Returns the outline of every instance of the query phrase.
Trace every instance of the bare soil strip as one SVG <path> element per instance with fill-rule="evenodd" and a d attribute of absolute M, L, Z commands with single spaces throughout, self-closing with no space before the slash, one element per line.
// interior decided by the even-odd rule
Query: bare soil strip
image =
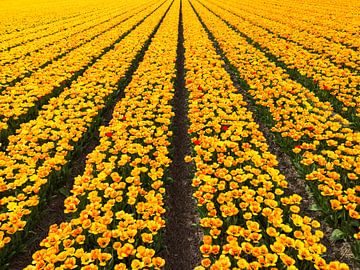
<path fill-rule="evenodd" d="M 193 7 L 201 23 L 208 34 L 211 41 L 212 41 L 217 52 L 225 63 L 224 67 L 231 77 L 234 85 L 242 95 L 247 104 L 247 109 L 252 112 L 254 120 L 259 126 L 259 129 L 263 134 L 267 141 L 270 153 L 276 156 L 279 163 L 278 168 L 285 177 L 289 184 L 289 188 L 285 192 L 290 195 L 295 193 L 300 195 L 303 199 L 301 202 L 301 214 L 318 220 L 321 224 L 321 228 L 325 235 L 322 242 L 327 248 L 327 252 L 329 259 L 336 260 L 347 263 L 352 269 L 358 269 L 353 260 L 353 255 L 349 243 L 345 241 L 335 243 L 329 239 L 333 231 L 334 230 L 321 220 L 321 213 L 318 211 L 314 211 L 310 210 L 316 203 L 308 190 L 306 189 L 307 185 L 306 180 L 300 177 L 292 163 L 290 158 L 280 147 L 275 141 L 275 136 L 261 120 L 257 106 L 246 90 L 249 89 L 249 85 L 241 78 L 239 73 L 226 57 L 219 44 L 204 23 L 199 15 Z"/>
<path fill-rule="evenodd" d="M 187 132 L 188 129 L 187 104 L 186 100 L 188 95 L 185 87 L 184 74 L 185 76 L 184 65 L 184 57 L 182 13 L 182 4 L 181 2 L 179 18 L 178 37 L 177 60 L 176 64 L 177 68 L 177 75 L 175 85 L 175 94 L 173 103 L 175 115 L 172 130 L 174 134 L 172 143 L 173 149 L 173 161 L 169 173 L 174 183 L 168 183 L 166 188 L 168 196 L 166 202 L 168 207 L 165 237 L 165 242 L 166 248 L 164 256 L 166 261 L 166 265 L 165 269 L 174 270 L 188 270 L 192 269 L 199 264 L 200 260 L 199 245 L 200 247 L 200 233 L 195 225 L 198 219 L 196 212 L 196 205 L 192 195 L 193 191 L 191 186 L 193 173 L 188 163 L 185 163 L 184 157 L 190 154 L 190 139 Z"/>

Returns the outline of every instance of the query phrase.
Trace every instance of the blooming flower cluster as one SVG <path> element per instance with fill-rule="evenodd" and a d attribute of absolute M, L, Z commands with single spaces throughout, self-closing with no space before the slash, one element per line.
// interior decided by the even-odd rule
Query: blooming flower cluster
<path fill-rule="evenodd" d="M 324 37 L 336 43 L 340 43 L 356 49 L 360 48 L 360 41 L 358 37 L 359 33 L 358 28 L 358 19 L 356 13 L 358 6 L 356 0 L 351 0 L 346 2 L 338 1 L 330 2 L 326 0 L 317 2 L 315 6 L 311 0 L 293 2 L 295 1 L 282 1 L 281 3 L 276 1 L 263 2 L 258 1 L 244 1 L 243 9 L 247 10 L 258 13 L 267 17 L 274 15 L 279 19 L 286 20 L 286 24 L 293 24 L 298 26 L 296 27 L 319 37 Z M 231 0 L 231 2 L 238 3 L 238 2 Z"/>
<path fill-rule="evenodd" d="M 64 88 L 64 84 L 74 76 L 78 72 L 90 66 L 91 62 L 95 59 L 115 42 L 120 36 L 128 31 L 153 10 L 156 6 L 152 5 L 144 10 L 143 6 L 130 11 L 125 14 L 115 18 L 72 37 L 72 40 L 62 39 L 68 45 L 60 44 L 54 45 L 55 49 L 64 51 L 69 46 L 76 48 L 65 55 L 47 66 L 32 73 L 30 77 L 21 80 L 13 86 L 9 86 L 2 91 L 0 97 L 0 132 L 4 132 L 13 122 L 27 114 L 47 95 L 52 95 L 59 88 Z M 57 54 L 48 48 L 44 49 L 48 54 L 50 58 Z M 35 68 L 38 64 L 29 59 L 30 67 Z M 35 56 L 40 61 L 46 61 L 46 57 Z M 16 65 L 21 64 L 17 59 Z M 12 75 L 14 70 L 10 68 Z"/>
<path fill-rule="evenodd" d="M 231 12 L 221 9 L 216 5 L 205 3 L 213 10 L 228 22 L 257 43 L 268 52 L 276 56 L 278 60 L 284 63 L 290 68 L 295 69 L 302 75 L 307 77 L 315 82 L 321 90 L 328 92 L 345 105 L 345 110 L 353 107 L 356 111 L 356 116 L 360 118 L 360 81 L 359 70 L 353 72 L 347 68 L 343 68 L 338 66 L 333 63 L 335 61 L 340 65 L 345 64 L 353 68 L 360 68 L 360 54 L 352 49 L 344 48 L 329 41 L 326 42 L 335 45 L 332 47 L 326 45 L 325 41 L 317 41 L 316 37 L 312 38 L 309 34 L 289 28 L 280 24 L 273 25 L 273 23 L 263 19 L 262 20 L 238 10 L 236 14 L 241 14 L 241 16 L 235 15 Z M 329 55 L 331 51 L 334 55 Z M 333 47 L 339 47 L 337 50 Z M 336 59 L 329 59 L 331 57 Z"/>
<path fill-rule="evenodd" d="M 111 122 L 100 130 L 100 144 L 87 157 L 85 172 L 76 178 L 72 193 L 65 201 L 65 210 L 71 218 L 69 222 L 51 226 L 48 236 L 41 242 L 42 249 L 33 254 L 33 264 L 25 269 L 159 269 L 164 266 L 165 260 L 156 255 L 161 239 L 161 232 L 165 225 L 164 215 L 165 211 L 163 197 L 165 190 L 163 186 L 166 177 L 165 172 L 171 161 L 169 155 L 170 138 L 173 134 L 169 129 L 174 114 L 171 105 L 174 94 L 173 82 L 175 75 L 176 46 L 178 37 L 175 31 L 178 21 L 179 7 L 180 1 L 175 1 L 154 37 L 150 46 L 130 83 L 125 90 L 125 96 L 116 105 Z"/>
<path fill-rule="evenodd" d="M 80 147 L 77 143 L 89 128 L 100 112 L 107 104 L 111 95 L 118 90 L 118 83 L 125 75 L 131 65 L 132 61 L 141 50 L 144 44 L 157 26 L 169 5 L 169 3 L 162 5 L 149 17 L 99 60 L 85 72 L 83 76 L 74 82 L 57 97 L 51 99 L 49 103 L 43 107 L 36 119 L 23 124 L 17 134 L 9 137 L 9 144 L 6 152 L 0 152 L 0 250 L 9 243 L 16 232 L 23 230 L 30 215 L 44 195 L 46 188 L 52 184 L 47 181 L 54 172 L 61 170 L 64 165 L 68 163 L 72 152 Z"/>
<path fill-rule="evenodd" d="M 60 30 L 62 25 L 71 21 L 72 20 L 77 20 L 81 17 L 90 15 L 93 13 L 103 13 L 108 7 L 115 9 L 119 7 L 119 3 L 115 3 L 110 0 L 105 0 L 100 3 L 96 0 L 79 0 L 75 2 L 71 0 L 63 0 L 56 3 L 40 0 L 36 2 L 32 1 L 6 1 L 2 2 L 0 25 L 0 50 L 7 48 L 8 43 L 13 44 L 11 40 L 16 40 L 23 36 L 29 36 L 30 40 L 39 36 L 35 33 L 42 33 L 42 31 L 48 31 L 49 34 L 53 33 L 56 28 Z"/>
<path fill-rule="evenodd" d="M 240 77 L 250 85 L 249 93 L 259 107 L 265 107 L 269 111 L 273 124 L 272 131 L 278 135 L 278 142 L 286 148 L 292 147 L 294 156 L 293 161 L 305 178 L 312 182 L 317 198 L 321 203 L 323 209 L 332 220 L 333 225 L 338 224 L 340 219 L 340 227 L 350 235 L 356 232 L 355 238 L 359 238 L 358 229 L 353 227 L 359 227 L 360 211 L 359 206 L 360 200 L 359 193 L 360 187 L 357 182 L 360 175 L 360 133 L 351 129 L 347 120 L 334 113 L 331 104 L 322 102 L 310 91 L 299 84 L 289 79 L 287 74 L 273 63 L 269 61 L 265 55 L 251 45 L 235 31 L 231 29 L 220 19 L 211 13 L 200 4 L 196 4 L 196 8 L 207 26 L 219 43 L 226 56 L 239 72 Z"/>
<path fill-rule="evenodd" d="M 141 6 L 134 9 L 131 5 L 124 5 L 121 7 L 116 7 L 110 14 L 107 9 L 104 14 L 95 12 L 92 16 L 87 16 L 81 17 L 76 20 L 71 20 L 67 25 L 66 23 L 60 27 L 52 29 L 53 33 L 46 33 L 43 38 L 41 33 L 35 33 L 38 38 L 27 40 L 27 36 L 20 37 L 20 41 L 12 40 L 16 44 L 11 44 L 4 50 L 0 52 L 0 87 L 3 88 L 12 84 L 18 80 L 20 80 L 30 73 L 40 69 L 51 61 L 55 61 L 78 47 L 87 43 L 106 31 L 116 26 L 126 18 L 140 11 Z M 62 64 L 63 68 L 67 66 L 72 67 L 76 62 L 62 63 Z M 55 71 L 59 72 L 57 67 Z M 29 81 L 27 84 L 32 85 Z M 124 8 L 126 11 L 124 14 Z"/>
<path fill-rule="evenodd" d="M 197 215 L 183 221 L 195 220 L 200 232 L 199 261 L 194 270 L 246 269 L 293 270 L 349 270 L 350 259 L 343 263 L 325 243 L 339 237 L 350 243 L 356 261 L 360 261 L 360 120 L 360 36 L 356 0 L 241 0 L 130 0 L 124 1 L 74 0 L 3 0 L 6 9 L 0 8 L 0 162 L 0 265 L 6 267 L 20 245 L 26 245 L 47 201 L 77 168 L 77 154 L 82 153 L 85 163 L 68 192 L 64 203 L 66 219 L 50 228 L 25 270 L 46 269 L 163 269 L 166 264 L 163 254 L 172 255 L 163 238 L 167 222 L 166 196 L 172 168 L 192 171 L 192 193 Z M 290 189 L 284 164 L 297 171 L 298 179 L 315 202 L 305 215 L 302 192 Z M 188 154 L 183 163 L 170 167 L 174 144 L 173 129 L 187 142 L 179 152 Z M 185 107 L 189 122 L 187 138 L 178 128 L 176 113 L 182 120 Z M 282 150 L 288 160 L 279 165 L 276 154 Z M 332 226 L 335 237 L 330 238 L 324 222 Z M 198 241 L 188 235 L 178 235 L 186 240 Z M 310 213 L 319 210 L 316 216 Z"/>
<path fill-rule="evenodd" d="M 340 67 L 344 65 L 360 72 L 359 60 L 360 62 L 360 54 L 355 50 L 346 45 L 329 40 L 324 36 L 315 35 L 311 33 L 311 28 L 302 22 L 289 20 L 286 16 L 286 12 L 281 12 L 275 13 L 267 9 L 259 12 L 258 9 L 253 8 L 248 11 L 244 10 L 242 5 L 240 6 L 233 3 L 225 9 L 237 15 L 239 22 L 239 17 L 244 20 L 249 21 L 251 24 L 256 25 L 290 42 L 290 44 L 297 44 L 301 46 L 299 51 L 303 51 L 301 47 L 321 55 L 323 58 L 326 57 L 330 59 Z M 355 32 L 356 33 L 351 37 L 355 39 L 360 39 L 360 34 Z M 275 39 L 272 43 L 276 43 Z M 323 18 L 319 20 L 325 20 Z"/>
<path fill-rule="evenodd" d="M 193 155 L 185 157 L 187 162 L 195 162 L 195 176 L 192 183 L 200 214 L 200 225 L 204 233 L 200 249 L 202 256 L 201 265 L 195 269 L 258 269 L 262 268 L 275 269 L 350 269 L 347 265 L 338 261 L 326 262 L 322 257 L 327 248 L 319 242 L 323 236 L 319 222 L 300 213 L 301 196 L 294 194 L 288 196 L 284 194 L 288 184 L 285 178 L 277 168 L 278 162 L 275 156 L 270 153 L 265 138 L 254 121 L 241 95 L 233 85 L 230 77 L 223 67 L 224 63 L 220 58 L 188 2 L 184 2 L 184 34 L 186 81 L 186 87 L 189 92 L 189 117 L 191 125 L 188 131 L 192 139 L 194 150 Z"/>
<path fill-rule="evenodd" d="M 128 12 L 132 9 L 140 6 L 133 3 L 122 4 L 116 3 L 111 3 L 109 6 L 96 8 L 87 10 L 82 10 L 77 14 L 70 16 L 68 14 L 62 18 L 58 18 L 44 25 L 34 26 L 25 29 L 20 32 L 3 35 L 0 38 L 1 46 L 2 50 L 14 48 L 24 44 L 63 32 L 65 34 L 69 34 L 69 36 L 65 35 L 62 37 L 66 38 L 79 33 L 83 30 L 87 30 L 87 27 L 83 28 L 72 29 L 73 27 L 77 27 L 81 24 L 94 27 L 109 20 L 111 20 L 119 16 Z M 48 43 L 43 43 L 46 45 L 52 45 L 52 42 L 57 42 L 61 40 L 55 39 Z M 41 47 L 31 47 L 36 50 L 43 48 Z M 39 23 L 39 18 L 37 18 L 35 23 Z M 77 1 L 75 4 L 81 3 L 81 1 Z M 66 7 L 69 9 L 74 5 Z M 38 8 L 41 8 L 38 3 Z M 6 57 L 10 60 L 12 58 Z M 25 53 L 31 52 L 30 50 Z M 54 13 L 54 10 L 50 11 Z M 20 25 L 16 26 L 20 28 Z M 71 30 L 71 32 L 67 31 Z"/>

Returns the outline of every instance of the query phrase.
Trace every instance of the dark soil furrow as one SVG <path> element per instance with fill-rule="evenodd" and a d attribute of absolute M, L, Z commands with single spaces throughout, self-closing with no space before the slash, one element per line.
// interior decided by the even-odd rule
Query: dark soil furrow
<path fill-rule="evenodd" d="M 321 242 L 327 247 L 327 252 L 329 259 L 342 261 L 352 266 L 351 269 L 357 269 L 352 259 L 353 256 L 349 242 L 336 242 L 329 240 L 333 229 L 324 222 L 321 221 L 322 216 L 318 210 L 312 211 L 311 209 L 317 208 L 316 203 L 309 190 L 305 179 L 301 178 L 292 163 L 291 159 L 281 148 L 277 143 L 274 135 L 266 124 L 261 121 L 261 108 L 259 109 L 254 100 L 247 91 L 250 87 L 241 77 L 237 69 L 233 66 L 225 55 L 216 39 L 215 38 L 202 20 L 200 16 L 193 6 L 193 8 L 210 39 L 212 41 L 217 52 L 225 63 L 224 67 L 231 77 L 234 85 L 242 95 L 247 104 L 247 109 L 252 112 L 254 120 L 258 125 L 260 130 L 266 138 L 270 153 L 276 156 L 279 163 L 278 168 L 290 185 L 286 191 L 287 195 L 298 194 L 303 198 L 301 202 L 301 210 L 300 214 L 305 215 L 318 220 L 321 224 L 321 228 L 325 235 Z"/>
<path fill-rule="evenodd" d="M 192 196 L 193 191 L 191 183 L 193 174 L 189 165 L 184 160 L 185 156 L 191 154 L 190 145 L 190 139 L 187 132 L 188 128 L 187 103 L 188 94 L 185 87 L 184 54 L 182 12 L 182 4 L 181 2 L 179 17 L 178 37 L 177 60 L 176 65 L 177 69 L 177 73 L 175 85 L 175 94 L 173 104 L 175 115 L 172 126 L 173 135 L 172 142 L 173 161 L 170 167 L 170 175 L 174 183 L 169 183 L 166 188 L 167 194 L 166 204 L 168 208 L 167 213 L 167 222 L 165 236 L 165 240 L 166 250 L 164 255 L 166 263 L 166 269 L 173 270 L 182 270 L 193 269 L 199 264 L 200 260 L 199 248 L 200 244 L 200 234 L 198 229 L 194 224 L 198 223 L 198 216 L 196 213 L 196 207 L 195 202 Z"/>

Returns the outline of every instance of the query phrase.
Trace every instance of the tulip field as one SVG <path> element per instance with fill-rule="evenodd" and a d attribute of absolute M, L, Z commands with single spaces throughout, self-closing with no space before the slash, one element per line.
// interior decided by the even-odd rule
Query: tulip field
<path fill-rule="evenodd" d="M 0 270 L 35 269 L 116 269 L 223 270 L 227 269 L 330 270 L 360 269 L 360 183 L 360 116 L 360 2 L 353 0 L 148 0 L 101 1 L 97 0 L 2 0 L 0 7 Z"/>

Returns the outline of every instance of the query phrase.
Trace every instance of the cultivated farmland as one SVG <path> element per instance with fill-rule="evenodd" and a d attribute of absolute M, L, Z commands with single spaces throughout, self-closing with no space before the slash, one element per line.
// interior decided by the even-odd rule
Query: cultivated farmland
<path fill-rule="evenodd" d="M 217 0 L 126 0 L 122 1 L 76 0 L 3 0 L 0 6 L 0 269 L 105 269 L 223 270 L 227 269 L 334 270 L 360 269 L 360 76 L 360 2 L 353 0 Z"/>

